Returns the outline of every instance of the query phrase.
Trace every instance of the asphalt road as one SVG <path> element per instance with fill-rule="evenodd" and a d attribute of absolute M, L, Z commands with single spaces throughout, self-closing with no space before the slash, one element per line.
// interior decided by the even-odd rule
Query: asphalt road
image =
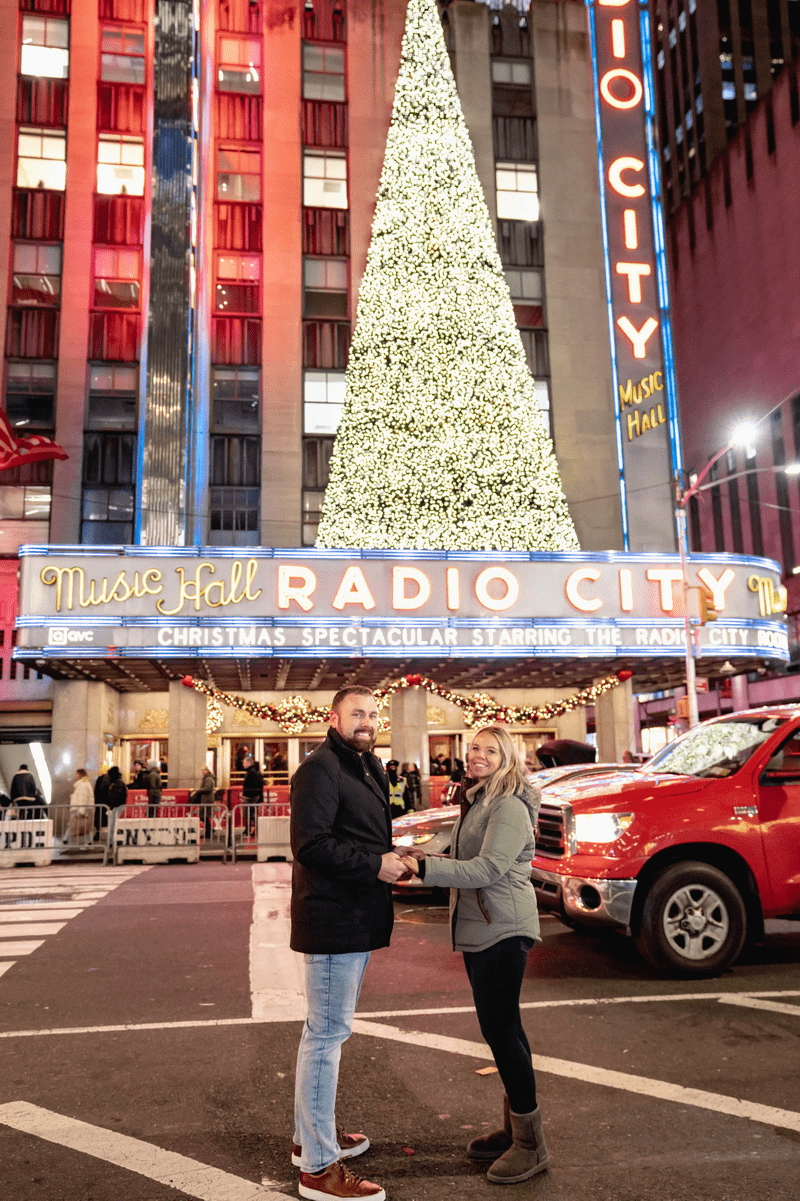
<path fill-rule="evenodd" d="M 215 1201 L 267 1201 L 296 1193 L 297 1170 L 289 1165 L 294 1062 L 303 1012 L 296 958 L 285 950 L 288 867 L 242 863 L 117 868 L 91 866 L 15 869 L 0 873 L 0 1198 L 16 1201 L 159 1201 L 184 1197 Z M 720 979 L 686 983 L 659 977 L 623 938 L 586 939 L 545 917 L 542 944 L 531 954 L 523 995 L 552 1165 L 547 1173 L 515 1188 L 514 1196 L 554 1201 L 797 1201 L 800 1189 L 800 926 L 773 922 L 766 941 Z M 494 1194 L 481 1169 L 462 1154 L 468 1138 L 496 1123 L 503 1091 L 480 1038 L 461 959 L 450 950 L 444 911 L 420 894 L 399 900 L 392 948 L 373 955 L 362 992 L 356 1031 L 343 1052 L 338 1119 L 348 1130 L 366 1130 L 374 1146 L 351 1166 L 385 1186 L 390 1201 L 471 1200 Z"/>

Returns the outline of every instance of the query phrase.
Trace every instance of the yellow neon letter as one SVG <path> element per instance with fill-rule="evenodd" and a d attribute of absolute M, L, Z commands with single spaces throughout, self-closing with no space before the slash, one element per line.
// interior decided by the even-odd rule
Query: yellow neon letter
<path fill-rule="evenodd" d="M 622 180 L 622 171 L 629 171 L 640 172 L 644 170 L 645 166 L 644 162 L 634 157 L 628 156 L 622 156 L 614 161 L 609 167 L 608 176 L 611 187 L 619 194 L 628 198 L 638 198 L 644 196 L 646 191 L 645 187 L 640 184 L 627 184 Z"/>

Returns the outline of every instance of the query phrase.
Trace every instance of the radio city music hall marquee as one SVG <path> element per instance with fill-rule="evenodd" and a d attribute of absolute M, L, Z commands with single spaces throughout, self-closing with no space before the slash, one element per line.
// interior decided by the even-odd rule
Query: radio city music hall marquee
<path fill-rule="evenodd" d="M 247 553 L 220 553 L 218 549 L 124 547 L 117 553 L 60 547 L 22 547 L 17 658 L 55 658 L 261 656 L 389 656 L 428 655 L 441 657 L 683 655 L 683 581 L 678 556 L 613 553 L 525 553 L 288 551 L 259 548 Z M 768 560 L 726 555 L 695 555 L 689 560 L 689 585 L 709 590 L 720 618 L 699 631 L 699 653 L 787 659 L 788 647 L 778 565 Z"/>
<path fill-rule="evenodd" d="M 587 0 L 595 86 L 595 103 L 612 369 L 613 373 L 622 513 L 626 548 L 641 551 L 664 547 L 665 537 L 675 539 L 671 482 L 681 466 L 658 158 L 654 141 L 655 112 L 648 0 Z"/>

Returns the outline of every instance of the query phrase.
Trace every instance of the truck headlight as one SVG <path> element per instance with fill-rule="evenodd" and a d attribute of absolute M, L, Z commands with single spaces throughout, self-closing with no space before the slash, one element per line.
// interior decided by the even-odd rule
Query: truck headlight
<path fill-rule="evenodd" d="M 579 843 L 610 843 L 619 838 L 628 828 L 634 820 L 634 813 L 599 813 L 595 814 L 574 814 L 575 840 Z"/>

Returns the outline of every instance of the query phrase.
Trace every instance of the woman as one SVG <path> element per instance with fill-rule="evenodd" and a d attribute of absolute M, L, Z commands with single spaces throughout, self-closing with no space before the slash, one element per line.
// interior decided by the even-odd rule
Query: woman
<path fill-rule="evenodd" d="M 530 877 L 530 863 L 534 850 L 533 830 L 540 799 L 538 790 L 528 783 L 511 738 L 502 726 L 489 726 L 476 733 L 468 753 L 461 816 L 454 829 L 451 858 L 427 857 L 418 849 L 404 859 L 409 869 L 434 887 L 451 886 L 451 927 L 454 949 L 463 953 L 482 1034 L 490 1047 L 505 1088 L 504 1129 L 472 1140 L 467 1149 L 470 1158 L 494 1160 L 486 1175 L 492 1183 L 519 1183 L 545 1169 L 549 1158 L 543 1134 L 530 1049 L 521 1020 L 519 996 L 529 950 L 540 938 L 537 908 Z"/>
<path fill-rule="evenodd" d="M 74 777 L 74 785 L 70 798 L 70 814 L 68 828 L 68 836 L 63 840 L 74 845 L 86 845 L 93 840 L 93 816 L 95 805 L 93 788 L 85 768 L 77 768 Z"/>

